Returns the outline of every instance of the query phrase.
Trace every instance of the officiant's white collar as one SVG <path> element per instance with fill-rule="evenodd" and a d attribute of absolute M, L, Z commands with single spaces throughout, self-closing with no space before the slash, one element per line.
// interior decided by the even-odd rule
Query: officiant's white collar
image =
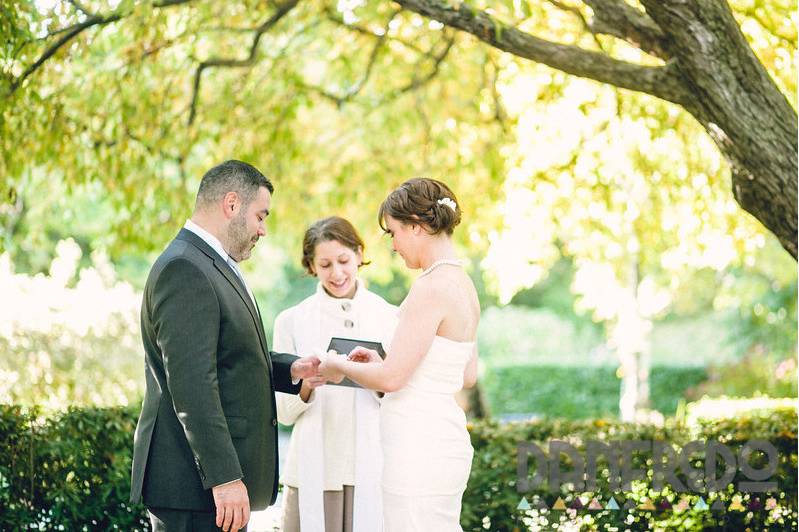
<path fill-rule="evenodd" d="M 352 298 L 335 298 L 326 292 L 321 282 L 320 281 L 317 285 L 316 293 L 320 300 L 324 304 L 337 305 L 346 302 L 353 302 L 358 301 L 363 298 L 364 290 L 362 279 L 356 277 L 356 290 Z"/>
<path fill-rule="evenodd" d="M 223 246 L 220 240 L 197 224 L 190 219 L 188 219 L 184 225 L 184 228 L 194 233 L 201 238 L 219 254 L 221 258 L 227 262 L 228 258 L 228 255 Z"/>

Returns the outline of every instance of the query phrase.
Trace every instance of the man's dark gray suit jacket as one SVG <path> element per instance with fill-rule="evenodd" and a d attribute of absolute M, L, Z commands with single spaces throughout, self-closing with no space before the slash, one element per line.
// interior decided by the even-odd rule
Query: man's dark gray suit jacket
<path fill-rule="evenodd" d="M 215 508 L 210 487 L 241 478 L 247 487 L 251 509 L 262 509 L 275 501 L 277 490 L 277 422 L 274 391 L 298 393 L 300 386 L 291 384 L 290 367 L 296 356 L 269 352 L 259 313 L 238 276 L 218 253 L 193 232 L 183 228 L 153 265 L 145 285 L 141 314 L 141 329 L 146 359 L 146 391 L 134 441 L 131 502 L 143 502 L 147 507 L 210 511 Z"/>

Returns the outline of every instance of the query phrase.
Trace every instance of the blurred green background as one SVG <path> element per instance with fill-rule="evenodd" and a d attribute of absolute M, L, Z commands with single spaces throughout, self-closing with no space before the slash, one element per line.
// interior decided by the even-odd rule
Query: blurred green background
<path fill-rule="evenodd" d="M 349 217 L 362 232 L 372 264 L 361 271 L 372 289 L 394 303 L 400 303 L 415 274 L 405 271 L 375 223 L 379 201 L 399 182 L 419 174 L 441 179 L 453 186 L 465 215 L 455 241 L 479 290 L 483 313 L 479 334 L 481 364 L 479 400 L 492 416 L 634 417 L 676 413 L 681 403 L 709 395 L 796 397 L 796 263 L 771 233 L 737 204 L 730 190 L 731 169 L 701 125 L 682 108 L 651 96 L 576 77 L 501 51 L 388 2 L 287 3 L 285 14 L 269 2 L 245 2 L 225 7 L 202 1 L 161 8 L 150 3 L 38 0 L 0 6 L 5 45 L 0 52 L 4 97 L 0 103 L 0 401 L 59 409 L 71 405 L 135 404 L 142 395 L 143 369 L 137 314 L 148 266 L 190 215 L 198 180 L 211 165 L 228 158 L 246 159 L 269 175 L 276 187 L 269 233 L 243 268 L 262 308 L 267 330 L 278 312 L 312 293 L 314 283 L 299 267 L 301 236 L 310 222 L 333 213 Z M 730 7 L 744 35 L 790 105 L 796 106 L 796 31 L 791 3 L 732 1 Z M 659 61 L 619 38 L 586 32 L 587 7 L 564 8 L 560 3 L 495 2 L 497 18 L 516 21 L 525 31 L 646 66 Z M 93 23 L 41 63 L 36 61 L 70 26 Z M 221 57 L 239 58 L 234 68 L 197 66 Z M 260 46 L 251 47 L 255 19 L 263 23 Z M 91 18 L 93 13 L 115 13 L 111 19 Z"/>
<path fill-rule="evenodd" d="M 213 165 L 232 157 L 252 163 L 268 175 L 276 187 L 267 234 L 243 268 L 270 332 L 275 315 L 314 292 L 315 282 L 299 267 L 302 234 L 311 222 L 335 214 L 349 218 L 363 235 L 370 264 L 361 271 L 370 288 L 393 303 L 401 303 L 416 273 L 406 271 L 377 225 L 377 207 L 388 192 L 407 178 L 428 175 L 452 186 L 465 216 L 453 237 L 481 298 L 479 387 L 465 396 L 475 457 L 461 517 L 466 530 L 519 530 L 541 517 L 577 528 L 573 517 L 519 510 L 514 459 L 520 441 L 632 438 L 681 442 L 704 437 L 739 444 L 751 438 L 767 439 L 780 449 L 779 492 L 766 512 L 589 512 L 577 519 L 589 528 L 672 529 L 796 529 L 797 263 L 773 234 L 738 204 L 731 189 L 736 179 L 724 154 L 726 124 L 699 117 L 696 108 L 723 107 L 736 122 L 760 96 L 796 120 L 797 3 L 785 0 L 672 3 L 703 10 L 687 24 L 669 26 L 648 17 L 667 2 L 548 0 L 403 1 L 439 9 L 478 10 L 490 23 L 469 34 L 386 0 L 237 0 L 19 0 L 0 5 L 0 529 L 147 529 L 145 509 L 128 503 L 131 439 L 143 391 L 144 366 L 138 320 L 141 293 L 149 267 L 190 215 L 200 177 Z M 633 88 L 657 70 L 682 87 L 687 49 L 667 58 L 686 30 L 729 38 L 742 35 L 773 82 L 725 84 L 726 101 L 707 101 L 702 82 L 683 86 L 685 105 L 564 72 L 623 62 L 629 75 L 616 84 Z M 596 61 L 552 68 L 490 45 L 510 28 L 545 41 L 554 49 Z M 765 207 L 787 226 L 796 176 L 756 175 L 777 190 Z M 753 75 L 745 44 L 734 57 L 720 53 L 700 62 L 723 79 Z M 644 483 L 624 496 L 638 503 L 654 498 L 676 502 L 675 492 L 656 493 Z M 727 505 L 742 496 L 730 488 L 716 499 Z M 639 28 L 656 42 L 654 49 L 637 40 Z M 570 503 L 581 494 L 561 492 Z"/>

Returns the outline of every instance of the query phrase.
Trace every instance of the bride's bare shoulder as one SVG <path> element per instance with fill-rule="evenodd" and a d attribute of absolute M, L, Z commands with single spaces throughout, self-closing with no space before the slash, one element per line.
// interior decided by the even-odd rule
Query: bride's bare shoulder
<path fill-rule="evenodd" d="M 428 274 L 418 278 L 411 287 L 408 296 L 420 299 L 430 303 L 449 303 L 453 297 L 458 299 L 465 293 L 476 296 L 476 291 L 473 284 L 467 274 L 459 268 L 449 270 L 445 268 L 438 268 Z"/>
<path fill-rule="evenodd" d="M 408 299 L 412 298 L 415 300 L 426 300 L 433 299 L 438 296 L 442 295 L 445 291 L 442 286 L 441 279 L 435 274 L 438 272 L 430 272 L 432 273 L 417 278 L 412 284 L 408 294 Z"/>

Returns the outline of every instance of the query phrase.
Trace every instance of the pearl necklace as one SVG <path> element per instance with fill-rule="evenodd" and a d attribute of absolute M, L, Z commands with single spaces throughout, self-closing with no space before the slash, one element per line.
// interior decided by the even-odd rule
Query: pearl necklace
<path fill-rule="evenodd" d="M 456 266 L 462 266 L 462 261 L 455 259 L 441 259 L 433 263 L 420 274 L 419 277 L 425 276 L 426 275 L 439 266 L 446 264 Z"/>

